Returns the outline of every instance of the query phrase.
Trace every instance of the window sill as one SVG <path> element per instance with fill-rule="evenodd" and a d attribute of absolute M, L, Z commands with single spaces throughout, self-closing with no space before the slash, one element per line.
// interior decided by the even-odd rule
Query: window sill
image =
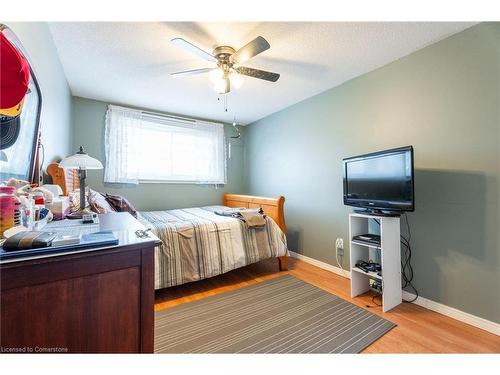
<path fill-rule="evenodd" d="M 203 182 L 189 181 L 167 180 L 153 180 L 141 179 L 137 181 L 140 184 L 176 184 L 197 185 L 224 185 L 227 183 L 225 182 Z"/>

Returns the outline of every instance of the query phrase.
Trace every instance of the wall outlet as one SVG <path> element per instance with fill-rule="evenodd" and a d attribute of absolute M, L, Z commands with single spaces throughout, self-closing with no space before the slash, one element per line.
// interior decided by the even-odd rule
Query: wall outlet
<path fill-rule="evenodd" d="M 335 243 L 336 247 L 336 252 L 339 256 L 343 256 L 344 254 L 343 239 L 341 238 L 337 238 Z"/>

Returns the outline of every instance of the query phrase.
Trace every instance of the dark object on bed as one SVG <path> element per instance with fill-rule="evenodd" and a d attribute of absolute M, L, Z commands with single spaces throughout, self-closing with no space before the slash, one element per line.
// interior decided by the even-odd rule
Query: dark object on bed
<path fill-rule="evenodd" d="M 90 189 L 88 196 L 88 202 L 91 210 L 96 213 L 103 214 L 111 212 L 115 212 L 117 211 L 107 200 L 104 194 Z"/>
<path fill-rule="evenodd" d="M 130 213 L 133 217 L 137 218 L 137 211 L 133 205 L 125 198 L 119 195 L 114 195 L 105 193 L 101 193 L 90 189 L 88 196 L 88 200 L 90 208 L 94 212 L 101 214 L 112 212 L 126 212 Z"/>
<path fill-rule="evenodd" d="M 105 197 L 107 202 L 118 212 L 127 212 L 129 213 L 136 218 L 137 218 L 137 211 L 133 205 L 125 198 L 119 195 L 114 195 L 105 193 Z"/>
<path fill-rule="evenodd" d="M 240 220 L 246 223 L 249 228 L 260 227 L 265 226 L 266 223 L 263 209 L 259 207 L 260 208 L 230 208 L 219 210 L 214 211 L 216 215 L 232 217 Z"/>

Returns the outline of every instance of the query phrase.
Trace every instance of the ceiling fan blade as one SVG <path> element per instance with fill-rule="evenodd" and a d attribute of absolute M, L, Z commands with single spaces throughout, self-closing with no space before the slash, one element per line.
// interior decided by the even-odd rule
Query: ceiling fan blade
<path fill-rule="evenodd" d="M 171 73 L 171 76 L 177 77 L 188 76 L 196 75 L 208 72 L 216 68 L 203 68 L 199 69 L 189 70 Z"/>
<path fill-rule="evenodd" d="M 265 51 L 270 48 L 270 44 L 261 36 L 259 36 L 241 48 L 233 54 L 230 58 L 231 62 L 235 64 L 239 64 L 243 63 L 253 57 Z"/>
<path fill-rule="evenodd" d="M 191 43 L 187 41 L 182 38 L 175 38 L 171 40 L 173 44 L 190 52 L 204 59 L 205 60 L 212 62 L 217 62 L 217 60 L 209 53 L 205 51 Z"/>
<path fill-rule="evenodd" d="M 240 74 L 256 78 L 266 80 L 268 81 L 275 82 L 280 78 L 280 74 L 261 70 L 247 67 L 239 67 L 235 70 Z"/>

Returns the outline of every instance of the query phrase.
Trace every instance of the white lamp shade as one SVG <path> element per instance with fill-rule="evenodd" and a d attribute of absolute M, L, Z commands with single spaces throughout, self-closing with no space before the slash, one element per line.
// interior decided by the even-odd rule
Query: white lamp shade
<path fill-rule="evenodd" d="M 62 160 L 59 164 L 61 167 L 71 169 L 79 169 L 77 168 L 86 169 L 103 169 L 102 163 L 98 160 L 89 156 L 88 154 L 84 153 L 77 153 Z"/>

